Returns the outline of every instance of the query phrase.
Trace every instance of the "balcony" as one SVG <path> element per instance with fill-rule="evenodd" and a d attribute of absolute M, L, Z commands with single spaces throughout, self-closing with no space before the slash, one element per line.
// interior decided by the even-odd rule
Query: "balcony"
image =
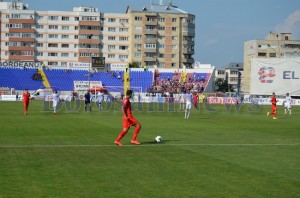
<path fill-rule="evenodd" d="M 145 25 L 148 25 L 157 26 L 158 22 L 156 21 L 147 21 L 146 20 Z"/>
<path fill-rule="evenodd" d="M 145 30 L 145 32 L 143 33 L 148 34 L 152 34 L 157 35 L 157 30 Z"/>
<path fill-rule="evenodd" d="M 153 38 L 149 39 L 145 39 L 145 43 L 157 43 L 157 39 L 156 38 Z"/>
<path fill-rule="evenodd" d="M 192 58 L 182 58 L 182 62 L 185 63 L 189 63 L 193 64 L 194 63 L 194 59 Z"/>
<path fill-rule="evenodd" d="M 156 53 L 157 51 L 157 49 L 155 48 L 144 48 L 144 52 L 148 53 L 146 52 L 151 53 Z"/>
<path fill-rule="evenodd" d="M 12 61 L 16 60 L 17 61 L 34 61 L 34 56 L 29 56 L 15 55 L 9 55 L 9 60 Z"/>
<path fill-rule="evenodd" d="M 194 50 L 185 48 L 183 48 L 182 53 L 185 54 L 194 54 Z"/>
<path fill-rule="evenodd" d="M 190 40 L 183 40 L 182 43 L 184 45 L 195 45 L 195 42 Z"/>
<path fill-rule="evenodd" d="M 149 62 L 156 62 L 157 61 L 156 57 L 146 57 L 145 56 L 144 61 Z"/>

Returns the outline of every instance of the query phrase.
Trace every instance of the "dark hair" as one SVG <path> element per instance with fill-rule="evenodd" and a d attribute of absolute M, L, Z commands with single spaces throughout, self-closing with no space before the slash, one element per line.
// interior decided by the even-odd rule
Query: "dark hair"
<path fill-rule="evenodd" d="M 132 90 L 128 90 L 127 89 L 126 94 L 128 97 L 131 93 L 132 95 Z"/>

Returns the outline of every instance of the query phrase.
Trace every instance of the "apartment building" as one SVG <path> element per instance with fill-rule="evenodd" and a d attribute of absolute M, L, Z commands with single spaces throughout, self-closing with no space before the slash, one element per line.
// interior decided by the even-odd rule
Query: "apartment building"
<path fill-rule="evenodd" d="M 101 22 L 100 24 L 101 15 L 97 8 L 89 7 L 75 7 L 72 12 L 44 11 L 36 11 L 28 10 L 28 6 L 21 2 L 0 2 L 1 26 L 1 61 L 21 61 L 38 63 L 42 63 L 50 67 L 65 67 L 88 66 L 91 61 L 91 56 L 102 57 L 101 48 Z"/>
<path fill-rule="evenodd" d="M 194 55 L 195 37 L 195 16 L 180 9 L 170 3 L 165 5 L 161 2 L 158 4 L 152 4 L 148 7 L 144 7 L 143 9 L 134 9 L 128 6 L 126 13 L 130 13 L 131 29 L 131 46 L 132 62 L 137 62 L 140 66 L 145 65 L 149 67 L 156 66 L 160 68 L 176 68 L 191 67 L 194 62 L 193 55 Z"/>
<path fill-rule="evenodd" d="M 232 87 L 236 92 L 240 92 L 241 81 L 241 77 L 243 74 L 243 63 L 229 63 L 223 68 L 225 69 L 216 69 L 215 72 L 215 79 L 221 78 L 219 79 L 227 80 L 228 84 L 232 86 Z"/>
<path fill-rule="evenodd" d="M 270 59 L 274 58 L 281 59 L 286 59 L 291 58 L 300 57 L 300 40 L 293 40 L 292 33 L 274 33 L 270 32 L 265 40 L 254 40 L 248 41 L 244 43 L 244 72 L 242 78 L 242 91 L 246 93 L 250 92 L 251 68 L 251 60 L 254 58 L 263 58 Z"/>
<path fill-rule="evenodd" d="M 166 6 L 161 0 L 159 4 L 151 4 L 149 8 L 133 9 L 129 6 L 124 14 L 118 13 L 104 13 L 93 7 L 74 7 L 72 12 L 60 11 L 39 11 L 29 10 L 27 4 L 19 1 L 12 2 L 0 2 L 0 29 L 1 35 L 0 58 L 0 62 L 15 62 L 19 61 L 37 64 L 43 64 L 53 68 L 90 68 L 92 57 L 105 57 L 105 60 L 107 68 L 116 66 L 125 67 L 127 64 L 135 62 L 140 66 L 167 68 L 176 68 L 191 67 L 194 62 L 193 58 L 195 41 L 195 16 L 187 13 L 172 5 L 171 0 Z"/>

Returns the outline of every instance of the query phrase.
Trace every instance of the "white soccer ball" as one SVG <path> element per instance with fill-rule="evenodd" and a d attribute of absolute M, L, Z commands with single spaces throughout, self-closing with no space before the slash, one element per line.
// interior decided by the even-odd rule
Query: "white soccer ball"
<path fill-rule="evenodd" d="M 155 139 L 156 142 L 159 143 L 163 141 L 163 140 L 161 136 L 156 136 Z"/>

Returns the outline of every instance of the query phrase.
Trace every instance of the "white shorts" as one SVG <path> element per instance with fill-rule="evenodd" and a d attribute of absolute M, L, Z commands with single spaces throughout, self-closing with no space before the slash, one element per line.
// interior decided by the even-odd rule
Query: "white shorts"
<path fill-rule="evenodd" d="M 291 109 L 289 108 L 291 108 L 291 104 L 287 103 L 285 103 L 285 108 Z"/>
<path fill-rule="evenodd" d="M 58 102 L 59 101 L 53 101 L 53 107 L 56 107 Z"/>
<path fill-rule="evenodd" d="M 190 110 L 192 106 L 192 104 L 190 103 L 186 103 L 186 110 Z"/>

